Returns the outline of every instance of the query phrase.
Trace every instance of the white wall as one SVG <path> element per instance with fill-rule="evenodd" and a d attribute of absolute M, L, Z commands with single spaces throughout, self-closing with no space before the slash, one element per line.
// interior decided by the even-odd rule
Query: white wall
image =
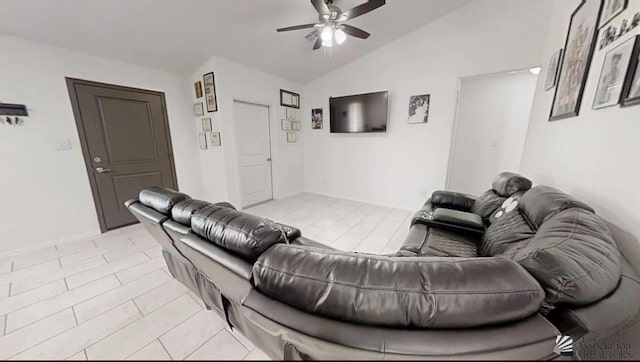
<path fill-rule="evenodd" d="M 603 50 L 596 49 L 591 66 L 579 116 L 552 122 L 548 122 L 554 90 L 544 91 L 544 82 L 538 83 L 523 160 L 522 172 L 538 184 L 548 184 L 571 194 L 590 204 L 601 215 L 633 232 L 636 236 L 640 236 L 640 189 L 638 185 L 640 178 L 639 148 L 638 137 L 640 133 L 640 106 L 621 108 L 617 106 L 596 110 L 591 109 L 605 53 L 626 40 L 639 34 L 640 28 L 637 28 Z M 542 59 L 545 66 L 540 76 L 543 80 L 546 76 L 546 66 L 552 54 L 564 46 L 571 13 L 580 4 L 578 0 L 556 2 Z M 640 0 L 630 0 L 628 9 L 610 23 L 619 28 L 623 19 L 630 19 L 640 8 Z"/>
<path fill-rule="evenodd" d="M 484 0 L 471 3 L 359 59 L 304 86 L 303 128 L 305 139 L 305 190 L 391 206 L 416 209 L 433 190 L 444 188 L 447 170 L 455 105 L 457 80 L 461 77 L 532 67 L 540 64 L 550 13 L 550 0 L 542 1 Z M 388 133 L 383 135 L 352 134 L 330 135 L 328 97 L 386 90 L 390 92 Z M 429 124 L 407 124 L 409 96 L 413 95 L 431 93 Z M 325 124 L 323 130 L 311 130 L 310 121 L 311 108 L 324 108 Z M 359 40 L 350 38 L 340 51 L 345 51 L 348 44 Z"/>
<path fill-rule="evenodd" d="M 526 70 L 513 73 L 509 72 L 477 77 L 466 78 L 461 81 L 457 118 L 455 125 L 455 138 L 453 145 L 447 188 L 453 190 L 477 195 L 487 190 L 497 174 L 503 171 L 519 172 L 538 76 Z"/>
<path fill-rule="evenodd" d="M 96 234 L 100 231 L 65 80 L 65 76 L 165 92 L 179 189 L 196 196 L 202 195 L 201 177 L 192 177 L 200 174 L 193 112 L 188 97 L 186 79 L 171 74 L 95 57 L 76 52 L 5 36 L 0 36 L 0 102 L 27 104 L 30 115 L 22 127 L 0 125 L 0 149 L 2 169 L 0 177 L 0 187 L 3 205 L 0 209 L 0 252 L 27 248 L 46 243 Z M 56 140 L 71 139 L 72 149 L 67 151 L 55 151 Z"/>
<path fill-rule="evenodd" d="M 280 106 L 279 98 L 280 88 L 299 93 L 302 87 L 297 84 L 218 57 L 213 57 L 191 75 L 190 93 L 194 102 L 204 102 L 204 97 L 196 100 L 192 83 L 202 79 L 203 74 L 214 71 L 219 111 L 207 114 L 203 117 L 211 117 L 214 131 L 221 131 L 222 147 L 210 147 L 206 150 L 199 150 L 204 184 L 204 199 L 212 201 L 229 201 L 237 206 L 241 205 L 238 167 L 235 137 L 235 129 L 233 105 L 234 99 L 270 106 L 271 137 L 274 198 L 281 198 L 303 191 L 303 136 L 299 131 L 297 143 L 287 143 L 286 132 L 280 130 L 280 120 L 285 117 L 285 108 Z M 301 103 L 305 103 L 305 95 L 301 93 Z M 202 117 L 196 117 L 198 125 Z M 298 117 L 302 116 L 298 109 Z M 197 131 L 201 131 L 200 124 Z"/>

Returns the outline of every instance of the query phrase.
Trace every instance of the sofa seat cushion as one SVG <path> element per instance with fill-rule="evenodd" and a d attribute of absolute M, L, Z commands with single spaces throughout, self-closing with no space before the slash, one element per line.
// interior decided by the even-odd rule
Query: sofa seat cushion
<path fill-rule="evenodd" d="M 144 205 L 154 209 L 159 212 L 165 215 L 169 215 L 171 210 L 177 203 L 190 198 L 189 196 L 171 189 L 162 187 L 150 187 L 140 191 L 139 196 L 139 201 Z"/>
<path fill-rule="evenodd" d="M 239 255 L 248 260 L 253 261 L 259 257 L 262 253 L 274 244 L 287 242 L 287 236 L 282 226 L 270 220 L 239 211 L 225 206 L 209 205 L 195 211 L 191 219 L 191 227 L 196 234 L 227 250 Z"/>
<path fill-rule="evenodd" d="M 453 257 L 476 257 L 478 254 L 478 241 L 475 237 L 439 228 L 428 228 L 426 241 L 420 251 L 420 255 L 430 256 Z"/>
<path fill-rule="evenodd" d="M 276 244 L 259 257 L 253 267 L 253 279 L 256 289 L 268 296 L 308 312 L 340 320 L 362 324 L 406 328 L 456 328 L 481 326 L 523 319 L 537 312 L 544 297 L 544 292 L 534 278 L 516 263 L 504 258 L 392 257 L 313 248 L 304 246 Z"/>

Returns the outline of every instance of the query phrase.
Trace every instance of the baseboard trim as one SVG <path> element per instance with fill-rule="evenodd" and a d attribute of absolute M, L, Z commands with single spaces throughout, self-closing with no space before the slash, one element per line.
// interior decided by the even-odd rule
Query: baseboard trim
<path fill-rule="evenodd" d="M 2 252 L 0 252 L 0 258 L 13 256 L 37 250 L 45 247 L 63 244 L 79 241 L 85 239 L 89 240 L 97 237 L 102 234 L 98 231 L 92 231 L 88 232 L 54 240 L 54 241 L 47 242 L 19 249 Z"/>

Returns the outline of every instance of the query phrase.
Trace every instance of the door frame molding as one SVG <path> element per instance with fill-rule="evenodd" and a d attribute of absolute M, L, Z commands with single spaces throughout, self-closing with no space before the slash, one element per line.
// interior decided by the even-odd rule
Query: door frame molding
<path fill-rule="evenodd" d="M 274 183 L 274 151 L 272 135 L 272 114 L 271 116 L 272 106 L 268 104 L 253 100 L 249 100 L 237 97 L 232 97 L 233 113 L 233 120 L 234 136 L 235 140 L 234 144 L 235 152 L 235 168 L 237 176 L 237 184 L 239 193 L 238 196 L 241 209 L 244 209 L 256 205 L 260 203 L 269 201 L 275 199 Z M 271 186 L 271 199 L 248 205 L 242 205 L 242 178 L 240 170 L 240 161 L 238 149 L 238 138 L 237 125 L 235 121 L 236 114 L 235 113 L 235 103 L 242 103 L 266 108 L 268 116 L 268 127 L 269 150 L 271 159 L 269 167 L 270 168 Z"/>
<path fill-rule="evenodd" d="M 69 77 L 65 77 L 79 138 L 86 170 L 88 175 L 95 208 L 97 213 L 99 225 L 102 233 L 108 231 L 100 197 L 92 162 L 89 153 L 89 148 L 78 100 L 75 85 L 86 85 L 124 91 L 130 91 L 160 96 L 162 112 L 167 144 L 169 151 L 169 159 L 171 170 L 171 175 L 177 190 L 178 184 L 172 143 L 165 97 L 164 92 L 155 91 L 106 83 L 97 82 Z"/>

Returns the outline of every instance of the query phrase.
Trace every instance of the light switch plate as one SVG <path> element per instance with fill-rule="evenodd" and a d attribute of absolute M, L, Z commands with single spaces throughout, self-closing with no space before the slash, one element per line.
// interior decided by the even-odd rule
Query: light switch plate
<path fill-rule="evenodd" d="M 56 141 L 56 150 L 70 150 L 72 149 L 72 145 L 70 139 L 62 139 L 64 140 L 60 140 Z"/>

